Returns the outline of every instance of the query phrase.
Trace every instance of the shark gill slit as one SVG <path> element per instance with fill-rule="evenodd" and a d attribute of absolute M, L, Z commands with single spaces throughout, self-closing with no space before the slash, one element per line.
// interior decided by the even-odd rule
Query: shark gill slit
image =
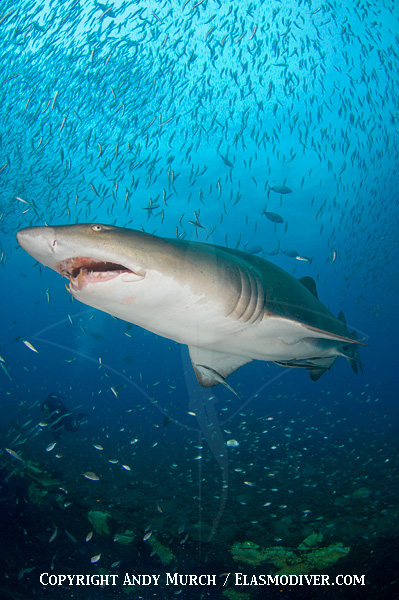
<path fill-rule="evenodd" d="M 264 312 L 264 293 L 262 285 L 258 277 L 250 271 L 249 276 L 251 283 L 252 290 L 253 308 L 250 318 L 248 319 L 248 323 L 254 324 L 262 320 Z"/>
<path fill-rule="evenodd" d="M 237 300 L 234 306 L 228 315 L 239 320 L 240 320 L 245 310 L 246 306 L 246 296 L 244 291 L 245 281 L 242 274 L 239 266 L 237 266 L 237 278 L 239 275 L 239 290 L 237 296 Z"/>
<path fill-rule="evenodd" d="M 252 324 L 262 318 L 264 302 L 262 287 L 258 278 L 249 271 L 238 265 L 237 269 L 240 279 L 240 287 L 237 300 L 235 305 L 228 315 L 231 316 L 242 322 Z"/>

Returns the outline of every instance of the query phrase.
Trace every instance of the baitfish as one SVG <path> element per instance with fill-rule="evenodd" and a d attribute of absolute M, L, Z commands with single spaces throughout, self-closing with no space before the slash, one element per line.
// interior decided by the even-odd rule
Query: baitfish
<path fill-rule="evenodd" d="M 284 185 L 277 185 L 270 188 L 270 189 L 276 193 L 283 194 L 287 194 L 292 193 L 292 190 L 288 187 Z"/>
<path fill-rule="evenodd" d="M 275 223 L 282 223 L 284 222 L 282 218 L 279 214 L 272 212 L 264 212 L 265 216 L 271 221 Z"/>

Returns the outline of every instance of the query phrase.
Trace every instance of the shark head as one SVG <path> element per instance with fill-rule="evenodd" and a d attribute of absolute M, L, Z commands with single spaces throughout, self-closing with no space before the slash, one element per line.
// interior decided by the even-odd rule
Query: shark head
<path fill-rule="evenodd" d="M 69 279 L 69 290 L 74 296 L 83 293 L 89 293 L 95 285 L 116 279 L 123 283 L 142 281 L 145 277 L 149 262 L 140 242 L 140 232 L 138 232 L 138 242 L 135 249 L 130 238 L 129 243 L 129 256 L 126 252 L 121 235 L 125 230 L 107 225 L 95 224 L 82 224 L 76 226 L 34 227 L 22 229 L 17 233 L 17 241 L 22 248 L 39 262 Z"/>
<path fill-rule="evenodd" d="M 72 226 L 36 227 L 22 229 L 17 234 L 18 243 L 29 254 L 43 265 L 52 269 L 69 280 L 67 291 L 79 301 L 125 320 L 132 321 L 132 313 L 136 323 L 142 325 L 151 320 L 154 332 L 160 333 L 157 321 L 163 319 L 162 311 L 172 279 L 164 272 L 159 273 L 159 257 L 164 256 L 161 238 L 159 244 L 153 242 L 148 245 L 148 238 L 153 238 L 140 231 L 134 231 L 102 224 L 81 224 Z"/>
<path fill-rule="evenodd" d="M 191 318 L 192 326 L 198 330 L 198 319 L 192 311 L 183 321 L 181 316 L 187 306 L 193 305 L 205 295 L 201 287 L 201 277 L 193 271 L 190 278 L 190 270 L 187 266 L 187 251 L 173 241 L 153 236 L 144 232 L 95 223 L 59 226 L 34 227 L 22 229 L 17 233 L 17 241 L 24 250 L 43 265 L 52 269 L 69 280 L 68 291 L 79 301 L 117 317 L 136 324 L 160 335 L 185 343 Z M 211 318 L 218 320 L 222 314 L 222 309 L 210 302 Z M 214 335 L 210 329 L 210 338 Z"/>

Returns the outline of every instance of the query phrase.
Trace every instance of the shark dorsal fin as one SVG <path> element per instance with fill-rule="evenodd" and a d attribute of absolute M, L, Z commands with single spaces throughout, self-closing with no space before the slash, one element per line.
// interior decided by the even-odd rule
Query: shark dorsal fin
<path fill-rule="evenodd" d="M 315 281 L 312 277 L 308 276 L 304 276 L 306 277 L 299 278 L 298 281 L 300 281 L 317 299 L 318 297 L 317 290 Z"/>
<path fill-rule="evenodd" d="M 340 320 L 345 326 L 346 329 L 347 327 L 347 325 L 345 317 L 342 311 L 341 310 L 338 316 L 338 320 Z"/>

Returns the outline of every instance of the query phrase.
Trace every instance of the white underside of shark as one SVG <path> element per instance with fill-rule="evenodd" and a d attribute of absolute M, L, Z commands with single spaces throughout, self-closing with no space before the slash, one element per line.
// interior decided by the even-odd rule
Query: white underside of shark
<path fill-rule="evenodd" d="M 229 374 L 252 360 L 274 361 L 285 366 L 307 368 L 314 380 L 330 367 L 338 355 L 346 356 L 356 371 L 355 351 L 359 342 L 348 333 L 343 315 L 337 320 L 318 299 L 314 282 L 310 277 L 298 280 L 266 260 L 239 251 L 206 244 L 164 239 L 137 231 L 96 224 L 84 224 L 68 226 L 26 228 L 17 233 L 18 243 L 38 261 L 70 279 L 69 291 L 77 300 L 164 337 L 188 346 L 197 379 L 205 387 L 222 383 Z"/>

